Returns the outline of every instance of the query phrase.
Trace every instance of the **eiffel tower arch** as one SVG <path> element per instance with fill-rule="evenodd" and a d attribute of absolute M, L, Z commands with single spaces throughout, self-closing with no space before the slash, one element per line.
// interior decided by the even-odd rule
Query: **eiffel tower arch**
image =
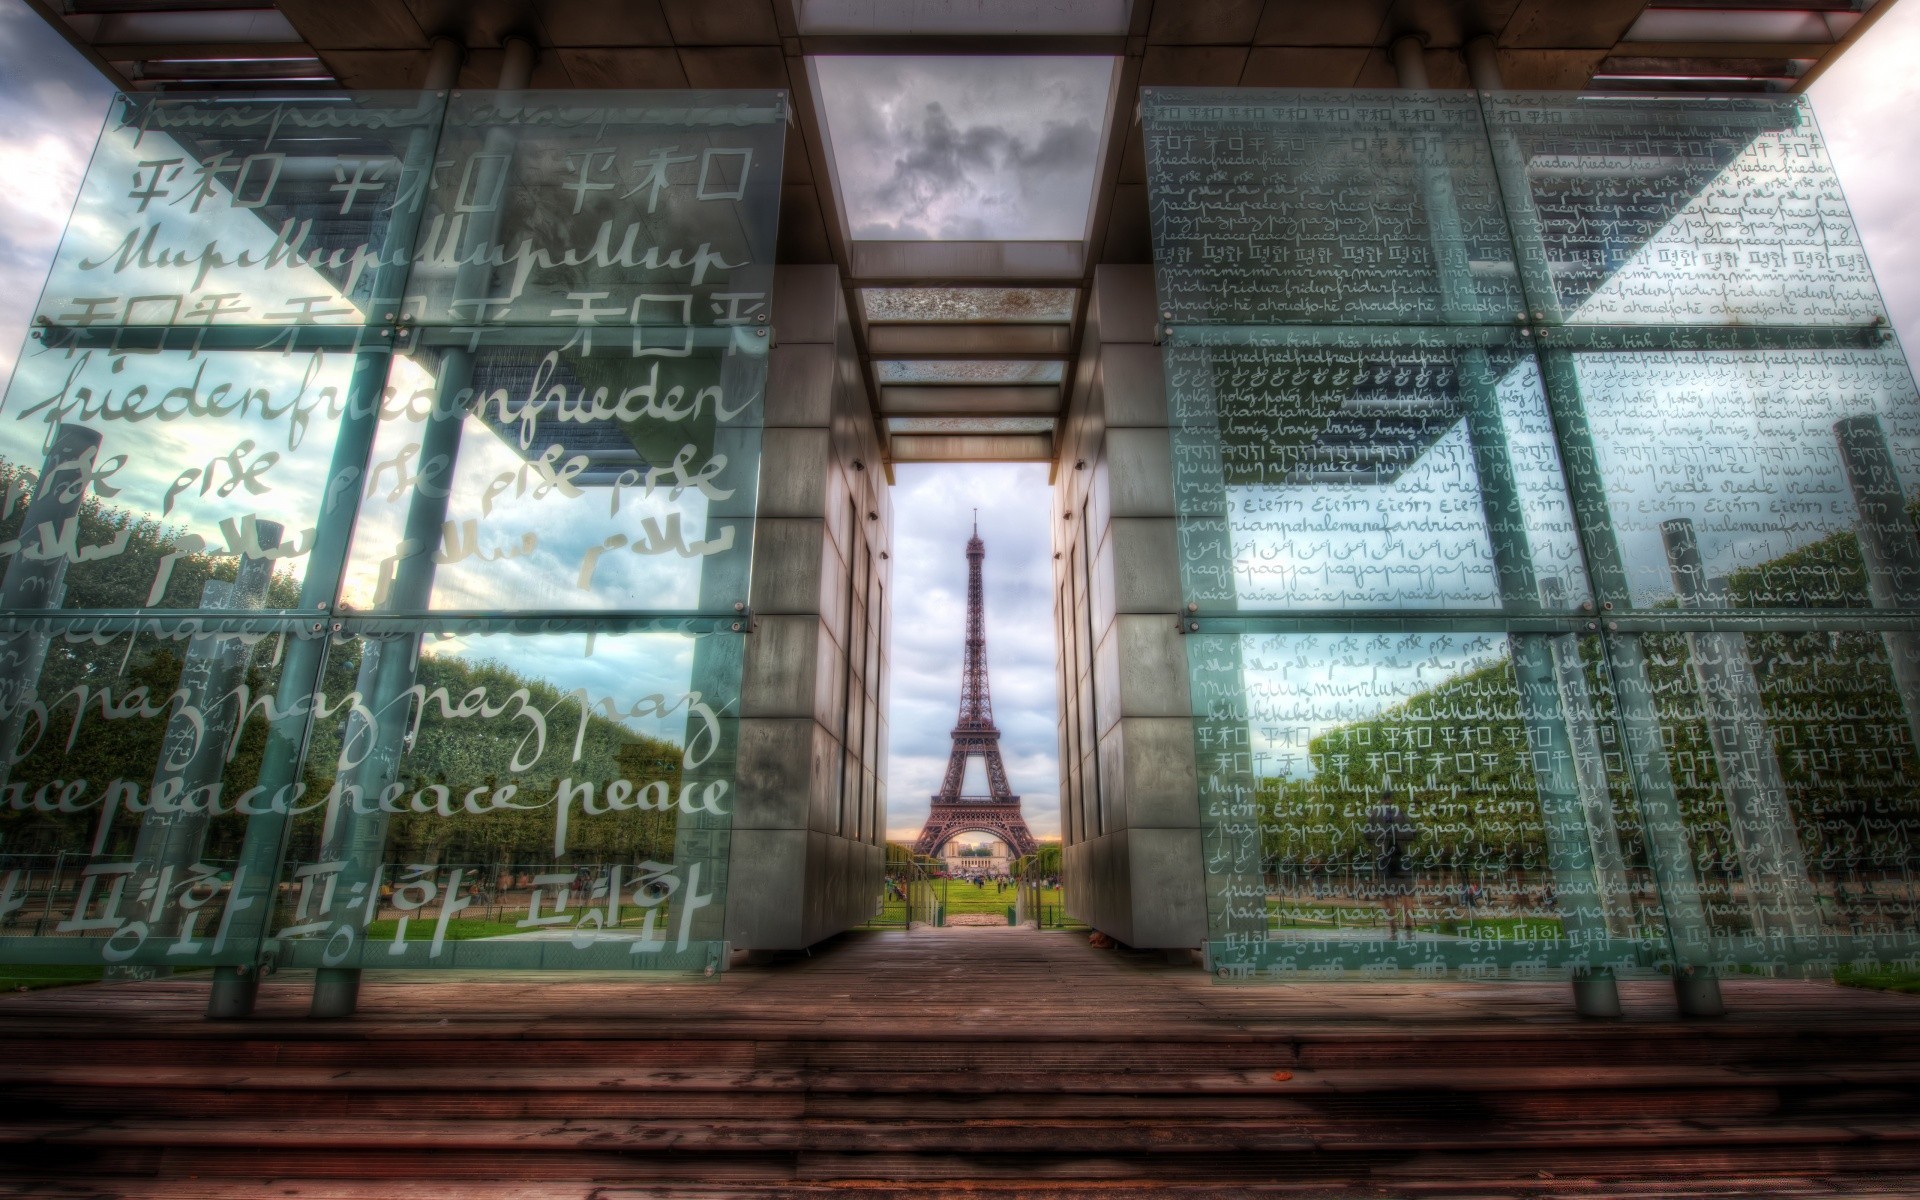
<path fill-rule="evenodd" d="M 1020 811 L 1020 796 L 1012 794 L 999 749 L 999 733 L 993 719 L 986 656 L 983 583 L 984 541 L 978 536 L 977 521 L 966 550 L 969 572 L 965 654 L 958 720 L 952 731 L 952 748 L 941 790 L 933 796 L 931 812 L 913 848 L 917 855 L 934 855 L 952 838 L 965 831 L 987 832 L 1007 843 L 1017 857 L 1032 853 L 1038 846 Z M 983 760 L 989 795 L 962 796 L 968 759 L 977 756 Z"/>

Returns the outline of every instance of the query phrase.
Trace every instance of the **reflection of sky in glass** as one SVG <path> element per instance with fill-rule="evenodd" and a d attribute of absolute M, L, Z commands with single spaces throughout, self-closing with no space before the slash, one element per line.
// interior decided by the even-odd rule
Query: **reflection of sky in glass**
<path fill-rule="evenodd" d="M 286 543 L 310 539 L 330 461 L 338 423 L 328 410 L 344 400 L 353 362 L 350 354 L 211 353 L 165 352 L 120 355 L 43 351 L 22 358 L 0 410 L 0 457 L 38 472 L 60 415 L 104 434 L 97 465 L 115 469 L 91 488 L 104 507 L 148 517 L 173 530 L 203 537 L 214 553 L 225 553 L 228 543 L 220 522 L 238 522 L 249 515 L 283 524 Z M 181 415 L 193 404 L 230 404 L 237 410 L 222 416 Z M 140 419 L 83 417 L 83 409 L 104 407 L 114 413 L 151 414 Z M 293 558 L 296 573 L 304 572 L 304 558 Z M 236 482 L 234 463 L 246 478 Z"/>
<path fill-rule="evenodd" d="M 1355 634 L 1243 635 L 1237 639 L 1257 776 L 1307 779 L 1315 774 L 1308 750 L 1312 739 L 1338 727 L 1372 720 L 1416 696 L 1507 656 L 1506 638 L 1499 634 Z M 1233 650 L 1227 638 L 1201 638 L 1230 658 Z"/>
<path fill-rule="evenodd" d="M 1816 132 L 1762 133 L 1564 319 L 1574 324 L 1763 324 L 1864 325 L 1884 310 L 1857 232 Z M 1607 214 L 1601 209 L 1587 214 L 1601 224 Z"/>
<path fill-rule="evenodd" d="M 201 197 L 194 154 L 165 133 L 111 127 L 99 143 L 43 295 L 41 313 L 57 321 L 75 311 L 74 297 L 118 296 L 138 305 L 101 310 L 127 324 L 206 324 L 206 318 L 188 315 L 199 305 L 221 296 L 222 323 L 269 323 L 271 315 L 310 311 L 316 323 L 360 323 L 364 314 L 320 273 L 301 263 L 280 244 L 277 219 L 292 220 L 292 213 L 277 204 L 257 209 L 236 206 L 231 188 L 245 154 L 232 155 L 233 170 L 207 177 Z M 155 183 L 155 161 L 185 159 L 180 177 Z M 163 252 L 187 254 L 193 265 L 140 265 Z M 359 194 L 353 219 L 370 219 L 377 200 Z M 143 200 L 136 194 L 150 187 L 166 189 L 159 197 Z M 319 252 L 321 239 L 316 234 L 304 244 L 307 254 Z M 262 168 L 255 167 L 242 186 L 253 187 Z M 241 255 L 253 256 L 256 266 L 236 265 Z M 315 298 L 311 307 L 289 303 L 294 298 Z M 129 265 L 120 270 L 122 251 L 131 251 Z M 276 266 L 263 265 L 280 245 Z M 287 172 L 304 170 L 290 158 Z M 208 251 L 213 249 L 223 261 L 215 264 Z M 150 229 L 153 243 L 142 255 Z"/>
<path fill-rule="evenodd" d="M 880 384 L 1058 384 L 1062 377 L 1062 364 L 1056 361 L 928 360 L 885 360 L 875 363 Z"/>
<path fill-rule="evenodd" d="M 904 322 L 1063 323 L 1071 321 L 1078 293 L 1075 289 L 934 288 L 862 289 L 862 301 L 869 321 Z"/>
<path fill-rule="evenodd" d="M 656 487 L 650 497 L 641 483 L 617 488 L 607 476 L 576 478 L 557 488 L 537 464 L 555 443 L 548 424 L 524 453 L 477 415 L 464 420 L 446 519 L 474 554 L 436 566 L 431 607 L 441 611 L 625 609 L 698 609 L 703 571 L 717 556 L 685 557 L 673 552 L 642 556 L 621 545 L 598 556 L 586 587 L 579 582 L 589 553 L 616 535 L 635 545 L 648 537 L 648 524 L 689 546 L 718 533 L 708 529 L 708 501 L 699 490 Z M 426 425 L 423 420 L 392 417 L 381 422 L 341 597 L 358 610 L 374 609 L 383 563 L 396 553 L 414 495 L 412 488 L 396 488 L 396 462 L 413 462 Z M 399 395 L 430 393 L 433 380 L 412 358 L 396 358 L 392 385 Z M 748 489 L 754 487 L 754 463 L 734 452 L 725 471 L 712 481 L 716 488 Z M 697 471 L 714 451 L 709 441 L 700 439 L 691 461 Z M 735 521 L 735 547 L 747 545 L 750 521 Z M 563 466 L 575 450 L 563 447 L 547 469 Z M 610 420 L 587 426 L 619 428 Z"/>
<path fill-rule="evenodd" d="M 1760 565 L 1852 526 L 1856 515 L 1832 426 L 1839 420 L 1861 414 L 1878 414 L 1909 495 L 1920 483 L 1920 413 L 1908 368 L 1896 353 L 1843 350 L 1576 354 L 1576 369 L 1634 601 L 1645 605 L 1674 594 L 1659 525 L 1676 516 L 1691 519 L 1709 578 Z"/>
<path fill-rule="evenodd" d="M 1499 606 L 1493 556 L 1471 443 L 1464 420 L 1455 423 L 1398 476 L 1385 484 L 1319 483 L 1233 487 L 1228 492 L 1238 608 L 1245 609 L 1364 609 L 1491 608 Z M 1497 385 L 1504 445 L 1522 503 L 1528 551 L 1538 578 L 1558 578 L 1570 604 L 1586 597 L 1578 547 L 1535 363 L 1529 358 L 1508 371 Z"/>

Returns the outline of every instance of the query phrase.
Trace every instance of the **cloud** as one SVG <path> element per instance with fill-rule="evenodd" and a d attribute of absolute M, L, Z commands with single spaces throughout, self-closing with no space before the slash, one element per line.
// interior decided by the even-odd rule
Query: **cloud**
<path fill-rule="evenodd" d="M 1083 236 L 1112 68 L 1106 58 L 892 58 L 814 59 L 841 191 L 854 237 L 885 240 L 1076 239 Z"/>
<path fill-rule="evenodd" d="M 1911 116 L 1920 106 L 1920 74 L 1910 69 L 1915 53 L 1920 51 L 1920 5 L 1894 5 L 1809 91 L 1820 125 L 1887 305 L 1890 319 L 1909 355 L 1920 353 L 1920 206 L 1913 205 L 1913 164 L 1920 159 L 1920 124 Z"/>
<path fill-rule="evenodd" d="M 0 193 L 0 386 L 11 376 L 47 272 L 105 114 L 111 87 L 39 16 L 18 0 L 0 0 L 0 155 L 0 175 L 8 184 Z"/>

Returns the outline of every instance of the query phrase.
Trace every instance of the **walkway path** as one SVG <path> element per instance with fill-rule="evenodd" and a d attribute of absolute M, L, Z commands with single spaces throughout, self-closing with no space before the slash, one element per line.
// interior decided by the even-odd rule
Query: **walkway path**
<path fill-rule="evenodd" d="M 1728 1019 L 1682 1023 L 1658 981 L 1625 985 L 1626 1019 L 1586 1024 L 1572 1016 L 1564 984 L 1411 982 L 1225 986 L 1155 955 L 1089 949 L 1083 936 L 1002 927 L 849 936 L 811 955 L 697 982 L 525 975 L 506 979 L 370 977 L 359 1018 L 327 1024 L 305 1020 L 302 980 L 270 982 L 258 1019 L 220 1025 L 199 1020 L 205 984 L 185 981 L 86 987 L 0 998 L 0 1195 L 327 1196 L 619 1197 L 808 1195 L 855 1183 L 864 1197 L 1110 1195 L 1115 1187 L 1157 1184 L 1191 1195 L 1496 1196 L 1907 1195 L 1920 1171 L 1920 1000 L 1805 983 L 1730 982 Z"/>

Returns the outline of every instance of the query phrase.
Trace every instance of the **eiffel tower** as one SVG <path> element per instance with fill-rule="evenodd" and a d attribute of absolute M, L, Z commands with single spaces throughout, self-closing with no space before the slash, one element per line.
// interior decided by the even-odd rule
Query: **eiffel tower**
<path fill-rule="evenodd" d="M 940 792 L 932 797 L 931 813 L 913 848 L 917 855 L 936 855 L 954 836 L 967 831 L 988 832 L 1008 844 L 1016 857 L 1032 853 L 1038 847 L 1021 814 L 1018 796 L 1011 793 L 999 749 L 999 733 L 993 721 L 988 681 L 982 576 L 985 545 L 978 535 L 976 509 L 973 535 L 967 543 L 966 556 L 969 564 L 968 607 L 962 689 L 958 720 L 952 731 L 952 752 Z M 961 796 L 967 761 L 974 754 L 983 757 L 990 796 Z"/>

